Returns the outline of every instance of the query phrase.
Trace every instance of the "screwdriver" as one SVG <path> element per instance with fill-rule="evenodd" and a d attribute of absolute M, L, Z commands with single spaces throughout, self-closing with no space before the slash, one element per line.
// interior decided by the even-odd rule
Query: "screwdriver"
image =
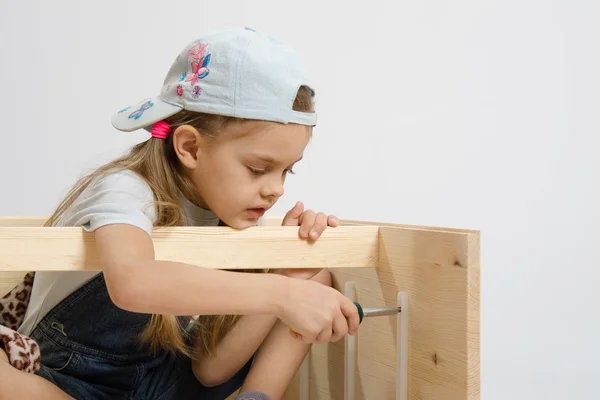
<path fill-rule="evenodd" d="M 359 323 L 362 323 L 363 318 L 370 317 L 379 316 L 394 315 L 402 311 L 400 306 L 377 307 L 375 308 L 363 308 L 358 302 L 354 302 L 358 310 L 359 316 Z"/>
<path fill-rule="evenodd" d="M 394 315 L 402 311 L 400 306 L 377 307 L 371 308 L 363 308 L 358 302 L 354 302 L 357 308 L 359 316 L 359 324 L 362 323 L 363 319 L 367 317 Z M 298 334 L 296 331 L 291 328 L 290 329 L 293 333 Z"/>

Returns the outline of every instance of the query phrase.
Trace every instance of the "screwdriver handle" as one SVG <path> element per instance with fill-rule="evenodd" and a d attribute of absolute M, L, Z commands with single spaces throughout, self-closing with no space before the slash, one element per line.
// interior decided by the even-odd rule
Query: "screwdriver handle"
<path fill-rule="evenodd" d="M 358 313 L 359 317 L 359 324 L 362 323 L 364 315 L 364 311 L 362 307 L 358 302 L 354 302 L 354 303 L 357 308 Z M 297 335 L 299 333 L 292 328 L 290 328 L 290 331 L 295 334 Z"/>
<path fill-rule="evenodd" d="M 364 316 L 364 311 L 362 307 L 358 302 L 354 302 L 357 308 L 359 316 L 359 324 L 363 322 L 362 321 Z"/>

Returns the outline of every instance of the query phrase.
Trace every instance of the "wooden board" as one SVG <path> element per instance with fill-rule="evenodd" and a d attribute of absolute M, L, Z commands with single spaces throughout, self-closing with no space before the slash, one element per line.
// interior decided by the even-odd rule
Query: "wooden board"
<path fill-rule="evenodd" d="M 9 227 L 13 226 L 30 227 L 39 227 L 43 225 L 46 219 L 46 218 L 37 216 L 21 217 L 8 216 L 6 217 L 0 218 L 0 227 Z M 23 278 L 26 272 L 22 271 L 0 271 L 0 297 L 7 293 L 19 283 Z"/>
<path fill-rule="evenodd" d="M 7 293 L 11 290 L 20 282 L 21 282 L 24 277 L 25 273 L 23 272 L 10 272 L 0 271 L 0 297 L 4 296 Z"/>
<path fill-rule="evenodd" d="M 357 289 L 357 300 L 366 307 L 396 304 L 397 291 L 408 291 L 410 301 L 408 385 L 410 400 L 480 400 L 479 343 L 479 300 L 480 236 L 478 231 L 472 230 L 344 220 L 344 233 L 346 227 L 365 225 L 378 228 L 375 262 L 376 268 L 332 268 L 336 287 L 341 291 L 346 281 L 353 281 Z M 396 380 L 396 317 L 365 318 L 357 337 L 356 399 L 394 399 Z M 344 341 L 333 344 L 313 346 L 309 359 L 310 375 L 310 400 L 344 399 Z M 19 218 L 11 220 L 0 218 L 0 226 L 15 226 L 15 220 L 21 226 L 39 226 L 44 222 L 42 217 Z M 0 272 L 0 290 L 22 277 L 22 272 Z M 286 395 L 285 400 L 300 400 L 300 380 L 297 374 Z M 266 226 L 280 226 L 281 217 L 268 217 L 263 220 Z M 325 231 L 335 232 L 338 228 Z"/>
<path fill-rule="evenodd" d="M 269 264 L 279 266 L 284 265 L 288 268 L 319 265 L 335 268 L 336 264 L 369 267 L 374 267 L 377 259 L 377 227 L 369 227 L 364 230 L 351 232 L 328 232 L 313 246 L 298 240 L 294 228 L 272 231 L 261 229 L 260 235 L 256 235 L 257 231 L 233 232 L 223 235 L 223 228 L 182 228 L 184 232 L 163 229 L 156 232 L 155 237 L 158 245 L 156 253 L 158 258 L 177 260 L 185 262 L 225 267 L 233 269 L 245 265 L 249 268 L 266 268 Z M 26 272 L 31 270 L 78 269 L 85 264 L 87 268 L 97 268 L 97 256 L 93 247 L 93 235 L 85 232 L 78 228 L 60 228 L 48 238 L 47 231 L 41 228 L 47 218 L 42 216 L 6 216 L 0 218 L 0 296 L 9 291 L 21 280 Z M 259 237 L 263 245 L 262 249 L 239 247 L 240 241 L 252 246 L 251 239 Z M 166 245 L 177 241 L 177 254 L 172 255 Z M 240 260 L 239 254 L 253 254 L 250 258 Z M 205 254 L 218 255 L 218 259 L 208 259 Z M 203 252 L 203 248 L 212 250 L 216 248 L 221 250 L 214 252 Z M 284 242 L 293 247 L 278 247 Z M 35 248 L 36 252 L 31 252 L 29 248 Z M 235 248 L 233 254 L 229 249 Z M 233 243 L 228 241 L 234 237 Z M 32 247 L 26 248 L 26 243 Z M 280 225 L 273 223 L 269 226 Z"/>
<path fill-rule="evenodd" d="M 470 230 L 397 226 L 383 223 L 380 227 L 379 258 L 377 269 L 332 269 L 336 288 L 342 291 L 346 281 L 353 281 L 356 287 L 357 300 L 365 307 L 396 305 L 397 292 L 409 292 L 409 327 L 408 398 L 412 400 L 480 400 L 479 362 L 479 232 Z M 357 336 L 357 361 L 355 399 L 395 399 L 396 379 L 396 317 L 377 317 L 364 319 Z M 310 400 L 344 399 L 344 340 L 334 344 L 312 346 L 310 361 Z M 289 390 L 285 400 L 298 400 L 298 392 Z M 356 221 L 344 221 L 349 224 L 361 224 Z"/>
<path fill-rule="evenodd" d="M 375 268 L 378 257 L 378 226 L 348 227 L 325 231 L 316 242 L 298 239 L 298 227 L 280 227 L 258 227 L 240 230 L 223 227 L 181 227 L 157 228 L 152 233 L 156 259 L 187 263 L 208 268 L 235 269 L 292 268 L 337 268 L 344 267 Z M 76 227 L 0 227 L 0 271 L 14 271 L 101 270 L 93 232 L 88 232 Z"/>
<path fill-rule="evenodd" d="M 0 227 L 42 227 L 47 219 L 47 217 L 35 216 L 4 216 L 0 218 Z"/>

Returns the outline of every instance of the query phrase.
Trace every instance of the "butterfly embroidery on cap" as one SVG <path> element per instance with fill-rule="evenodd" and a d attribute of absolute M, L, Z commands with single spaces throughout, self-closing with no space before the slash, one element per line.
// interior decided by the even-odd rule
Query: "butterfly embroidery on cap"
<path fill-rule="evenodd" d="M 188 57 L 191 62 L 191 66 L 192 70 L 185 80 L 185 82 L 190 82 L 192 86 L 196 86 L 199 79 L 202 79 L 208 75 L 209 73 L 208 65 L 210 61 L 211 55 L 208 51 L 208 44 L 200 41 L 191 47 L 188 52 Z"/>
<path fill-rule="evenodd" d="M 129 116 L 130 120 L 132 118 L 137 120 L 138 119 L 142 116 L 145 111 L 152 107 L 153 107 L 154 103 L 151 101 L 147 101 L 141 105 L 139 109 L 131 113 Z"/>
<path fill-rule="evenodd" d="M 131 106 L 127 106 L 129 107 L 126 107 L 122 109 L 118 112 L 119 114 L 124 112 L 131 108 Z"/>

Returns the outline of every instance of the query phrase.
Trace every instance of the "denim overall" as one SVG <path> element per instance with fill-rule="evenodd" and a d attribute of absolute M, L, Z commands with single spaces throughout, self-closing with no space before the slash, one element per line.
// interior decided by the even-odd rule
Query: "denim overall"
<path fill-rule="evenodd" d="M 150 319 L 150 315 L 125 311 L 115 306 L 109 296 L 103 274 L 101 273 L 64 299 L 45 316 L 34 329 L 31 336 L 39 344 L 42 357 L 42 365 L 37 374 L 50 381 L 76 399 L 129 399 L 142 400 L 191 399 L 224 400 L 241 386 L 250 368 L 251 360 L 234 376 L 222 385 L 214 387 L 205 387 L 199 383 L 192 371 L 190 359 L 182 356 L 173 357 L 167 352 L 152 353 L 141 346 L 138 338 Z"/>

